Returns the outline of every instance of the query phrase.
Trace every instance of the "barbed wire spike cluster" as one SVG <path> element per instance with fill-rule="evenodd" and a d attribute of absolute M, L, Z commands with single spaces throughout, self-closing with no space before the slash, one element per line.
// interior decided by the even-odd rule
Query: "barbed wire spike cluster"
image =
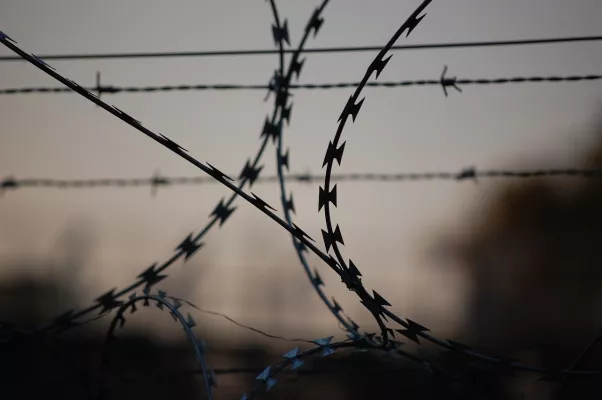
<path fill-rule="evenodd" d="M 329 0 L 324 0 L 321 7 L 317 8 L 305 29 L 305 34 L 291 60 L 286 75 L 284 71 L 284 43 L 290 44 L 287 20 L 281 24 L 274 0 L 265 0 L 270 2 L 275 21 L 272 27 L 273 39 L 279 49 L 280 66 L 268 85 L 269 93 L 275 92 L 272 119 L 266 119 L 261 135 L 262 144 L 253 162 L 247 161 L 240 176 L 241 182 L 237 187 L 234 180 L 209 163 L 201 163 L 173 140 L 162 134 L 157 134 L 143 126 L 141 122 L 114 106 L 110 106 L 100 99 L 100 92 L 96 95 L 60 74 L 43 60 L 20 49 L 15 41 L 0 31 L 0 42 L 18 55 L 68 87 L 200 169 L 233 192 L 229 200 L 222 199 L 211 214 L 212 219 L 198 235 L 189 234 L 178 246 L 174 255 L 162 265 L 154 264 L 138 275 L 139 281 L 122 290 L 114 288 L 97 298 L 92 306 L 80 311 L 68 310 L 60 315 L 49 325 L 34 332 L 38 335 L 50 331 L 61 332 L 82 324 L 79 319 L 95 310 L 100 310 L 99 315 L 108 314 L 114 309 L 118 309 L 107 335 L 107 344 L 114 339 L 113 330 L 126 324 L 125 311 L 136 312 L 135 303 L 143 300 L 145 306 L 153 299 L 159 309 L 168 308 L 172 317 L 181 323 L 192 343 L 203 374 L 208 398 L 212 397 L 212 387 L 216 386 L 214 371 L 206 369 L 202 355 L 204 349 L 195 338 L 191 328 L 197 324 L 189 313 L 185 318 L 179 310 L 183 303 L 178 300 L 169 301 L 165 292 L 150 293 L 151 287 L 166 277 L 162 272 L 180 258 L 187 260 L 203 246 L 201 239 L 218 221 L 220 226 L 229 218 L 235 209 L 231 204 L 238 195 L 290 232 L 296 250 L 313 287 L 333 314 L 346 329 L 349 339 L 332 344 L 333 336 L 312 341 L 318 346 L 302 352 L 297 348 L 284 353 L 285 360 L 274 366 L 265 368 L 257 377 L 258 382 L 248 399 L 261 387 L 270 390 L 276 384 L 275 375 L 289 365 L 299 368 L 302 364 L 301 358 L 319 353 L 325 356 L 332 355 L 338 347 L 367 348 L 396 353 L 421 364 L 431 373 L 449 375 L 434 363 L 401 350 L 402 342 L 390 338 L 395 332 L 420 345 L 419 337 L 447 350 L 467 356 L 476 362 L 482 362 L 508 370 L 521 370 L 539 373 L 550 379 L 556 376 L 579 375 L 599 375 L 602 371 L 595 370 L 555 369 L 523 364 L 517 360 L 484 355 L 461 343 L 441 340 L 427 333 L 429 329 L 409 319 L 400 318 L 388 309 L 391 305 L 383 296 L 373 289 L 371 295 L 363 285 L 359 268 L 350 260 L 343 257 L 340 246 L 344 244 L 342 230 L 338 224 L 334 225 L 330 206 L 338 207 L 336 184 L 332 186 L 334 161 L 341 165 L 346 142 L 339 144 L 347 119 L 355 121 L 365 100 L 359 96 L 374 72 L 377 79 L 392 57 L 384 57 L 404 32 L 407 38 L 424 19 L 423 11 L 433 0 L 424 0 L 401 26 L 372 62 L 343 109 L 335 136 L 329 143 L 322 167 L 326 167 L 323 186 L 318 189 L 318 212 L 324 210 L 326 230 L 322 230 L 322 239 L 327 252 L 321 251 L 310 236 L 292 221 L 290 212 L 294 210 L 291 192 L 288 196 L 284 186 L 284 167 L 289 168 L 289 151 L 282 152 L 282 126 L 285 119 L 289 123 L 292 105 L 288 106 L 290 81 L 294 73 L 298 79 L 304 60 L 298 60 L 308 35 L 313 31 L 315 37 L 324 21 L 320 13 Z M 324 283 L 316 271 L 312 274 L 304 257 L 305 251 L 311 251 L 337 273 L 345 285 L 359 297 L 361 303 L 374 317 L 380 329 L 380 335 L 373 333 L 358 334 L 359 326 L 344 314 L 341 306 L 334 300 L 328 301 L 322 290 Z M 257 164 L 270 137 L 277 144 L 276 155 L 284 219 L 277 216 L 273 207 L 252 192 L 243 191 L 244 184 L 250 181 L 249 188 L 258 179 L 261 168 Z M 462 80 L 446 77 L 447 66 L 437 83 L 441 85 L 446 96 L 450 87 L 458 90 Z M 473 168 L 456 175 L 456 179 L 474 179 L 477 174 Z M 400 325 L 402 329 L 388 328 L 389 320 Z M 144 285 L 143 295 L 137 296 L 134 290 Z M 14 180 L 6 186 L 16 187 Z M 128 301 L 119 299 L 129 294 Z"/>
<path fill-rule="evenodd" d="M 440 78 L 440 83 L 444 93 L 445 97 L 449 97 L 448 96 L 447 88 L 450 87 L 455 89 L 459 92 L 463 92 L 462 91 L 457 85 L 457 77 L 450 78 L 446 76 L 447 71 L 448 69 L 447 65 L 445 65 Z"/>

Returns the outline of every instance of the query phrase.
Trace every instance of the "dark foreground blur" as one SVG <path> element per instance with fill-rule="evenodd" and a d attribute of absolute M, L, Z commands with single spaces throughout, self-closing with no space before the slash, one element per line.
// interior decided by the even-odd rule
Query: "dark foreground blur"
<path fill-rule="evenodd" d="M 599 171 L 596 177 L 558 177 L 535 179 L 507 180 L 493 185 L 494 193 L 478 212 L 473 211 L 466 232 L 449 234 L 441 259 L 449 265 L 451 260 L 467 280 L 469 289 L 465 325 L 461 334 L 464 343 L 474 345 L 490 354 L 527 359 L 537 364 L 557 368 L 602 369 L 602 348 L 597 338 L 602 340 L 602 114 L 592 132 L 592 145 L 572 167 Z M 567 379 L 560 393 L 541 384 L 525 383 L 532 395 L 528 398 L 561 398 L 590 399 L 602 397 L 602 378 L 596 377 Z M 501 379 L 496 383 L 501 387 L 512 386 L 511 380 Z M 582 132 L 573 132 L 582 138 Z"/>
<path fill-rule="evenodd" d="M 205 399 L 202 376 L 199 372 L 190 343 L 184 340 L 172 342 L 152 340 L 143 335 L 128 336 L 116 331 L 117 340 L 104 349 L 109 362 L 102 371 L 104 378 L 100 378 L 101 357 L 105 338 L 102 334 L 79 334 L 78 328 L 57 337 L 48 344 L 26 335 L 20 335 L 8 330 L 0 331 L 0 378 L 1 399 L 59 399 L 63 400 L 97 398 L 100 381 L 105 392 L 105 399 Z M 375 353 L 354 353 L 348 350 L 341 350 L 329 357 L 314 356 L 305 360 L 305 364 L 296 372 L 287 371 L 276 376 L 278 382 L 269 393 L 259 392 L 261 399 L 356 399 L 395 398 L 414 399 L 465 398 L 460 389 L 448 380 L 431 374 L 411 363 Z M 242 341 L 216 345 L 214 340 L 206 337 L 208 346 L 206 361 L 214 367 L 218 386 L 214 393 L 214 399 L 240 399 L 243 393 L 250 391 L 257 382 L 255 378 L 265 367 L 283 360 L 281 354 L 251 342 Z M 13 321 L 22 326 L 34 326 L 49 318 L 37 313 L 56 290 L 51 285 L 38 281 L 14 281 L 0 289 L 3 319 Z M 168 312 L 158 310 L 152 301 L 149 308 L 138 307 L 137 318 Z M 290 343 L 290 349 L 297 346 L 310 348 L 306 343 Z M 173 330 L 181 330 L 180 326 L 173 322 Z M 109 316 L 103 324 L 108 326 Z"/>
<path fill-rule="evenodd" d="M 0 329 L 0 399 L 98 399 L 99 387 L 104 390 L 104 399 L 205 399 L 203 384 L 190 343 L 185 340 L 165 341 L 155 340 L 143 333 L 135 334 L 116 331 L 117 340 L 104 348 L 110 316 L 97 322 L 104 328 L 95 331 L 77 328 L 45 342 L 28 335 L 23 335 L 8 328 Z M 487 364 L 471 363 L 423 344 L 419 352 L 438 369 L 434 372 L 406 358 L 397 358 L 373 351 L 361 353 L 341 349 L 334 355 L 327 357 L 313 356 L 304 360 L 305 364 L 296 372 L 286 371 L 276 376 L 277 383 L 269 393 L 259 390 L 259 398 L 272 399 L 458 399 L 509 399 L 552 398 L 546 397 L 520 396 L 532 390 L 515 383 L 533 376 L 513 378 L 503 369 L 490 368 Z M 256 376 L 267 366 L 282 361 L 281 351 L 249 341 L 225 342 L 219 340 L 219 332 L 207 337 L 203 326 L 194 329 L 207 340 L 206 362 L 215 369 L 218 387 L 214 391 L 214 399 L 238 399 L 257 384 Z M 48 305 L 58 306 L 62 313 L 70 303 L 68 289 L 61 283 L 23 278 L 0 283 L 0 321 L 11 321 L 21 327 L 34 328 L 57 316 Z M 565 337 L 561 331 L 542 342 L 554 347 L 548 348 L 536 341 L 519 343 L 520 331 L 512 325 L 500 326 L 491 315 L 484 323 L 475 310 L 469 337 L 465 342 L 494 354 L 511 356 L 515 350 L 530 347 L 541 351 L 546 361 L 555 364 L 565 355 L 574 355 L 576 348 L 583 347 L 583 341 L 576 344 Z M 566 380 L 560 399 L 593 399 L 602 395 L 598 379 Z M 182 327 L 171 321 L 168 311 L 159 311 L 152 302 L 147 310 L 139 306 L 135 319 L 166 319 L 175 331 Z M 601 365 L 596 351 L 590 351 L 583 364 Z M 552 393 L 558 388 L 558 384 L 543 383 L 538 393 Z M 415 353 L 418 349 L 402 337 L 403 349 Z M 289 347 L 310 348 L 306 343 L 291 343 Z M 109 362 L 101 369 L 103 349 Z M 496 326 L 504 332 L 494 332 Z M 590 332 L 582 338 L 592 338 Z M 505 316 L 503 307 L 499 318 Z"/>

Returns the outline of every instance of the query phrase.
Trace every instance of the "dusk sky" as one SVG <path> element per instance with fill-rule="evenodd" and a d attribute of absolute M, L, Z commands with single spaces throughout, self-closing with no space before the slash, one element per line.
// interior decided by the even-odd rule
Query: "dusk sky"
<path fill-rule="evenodd" d="M 497 86 L 466 86 L 446 98 L 439 86 L 364 89 L 366 100 L 356 121 L 344 130 L 345 159 L 335 173 L 358 172 L 392 173 L 460 170 L 473 165 L 478 169 L 509 169 L 578 167 L 584 150 L 594 139 L 591 129 L 601 107 L 602 84 L 596 82 L 532 83 Z M 218 201 L 230 191 L 218 184 L 164 188 L 152 199 L 149 188 L 55 189 L 25 189 L 6 192 L 0 199 L 0 275 L 17 275 L 17 261 L 24 258 L 57 264 L 49 269 L 27 271 L 40 276 L 59 276 L 79 287 L 78 309 L 114 287 L 124 287 L 152 263 L 166 260 L 183 237 L 202 228 Z M 394 312 L 429 326 L 435 334 L 452 328 L 462 318 L 462 279 L 428 254 L 442 233 L 460 235 L 474 210 L 495 193 L 495 180 L 474 181 L 340 182 L 336 215 L 344 236 L 346 253 L 362 270 L 366 287 L 378 291 L 393 304 Z M 272 15 L 268 2 L 235 0 L 187 1 L 0 0 L 0 30 L 13 37 L 24 50 L 35 54 L 153 52 L 275 48 L 271 33 Z M 204 241 L 205 247 L 190 261 L 171 266 L 164 288 L 185 291 L 189 300 L 259 328 L 290 336 L 340 334 L 336 322 L 313 292 L 292 248 L 289 234 L 245 201 L 236 201 L 237 210 L 221 229 L 214 228 Z M 81 96 L 71 93 L 0 95 L 0 181 L 3 177 L 73 179 L 151 177 L 156 170 L 165 176 L 200 176 L 204 173 Z M 193 91 L 104 95 L 102 99 L 133 116 L 154 132 L 163 133 L 194 155 L 236 178 L 247 160 L 258 151 L 264 119 L 273 110 L 263 91 Z M 570 36 L 601 35 L 602 2 L 598 0 L 434 0 L 427 8 L 427 16 L 411 34 L 396 44 L 502 40 Z M 397 51 L 378 80 L 438 79 L 445 64 L 451 77 L 482 78 L 541 75 L 602 74 L 601 42 L 586 42 L 514 47 Z M 96 71 L 100 71 L 105 85 L 140 86 L 191 84 L 266 84 L 279 64 L 276 55 L 249 56 L 49 61 L 60 73 L 85 87 L 94 86 Z M 317 37 L 309 39 L 307 47 L 354 46 L 383 46 L 420 2 L 384 0 L 332 0 L 323 13 L 325 21 Z M 291 124 L 284 129 L 285 145 L 290 148 L 290 172 L 319 174 L 328 143 L 335 135 L 337 119 L 354 88 L 326 90 L 294 90 Z M 377 52 L 307 54 L 299 83 L 359 82 Z M 317 241 L 320 248 L 324 217 L 318 210 L 318 184 L 288 183 L 298 209 L 295 222 Z M 325 281 L 327 295 L 335 296 L 346 312 L 366 330 L 377 329 L 370 316 L 330 269 L 313 257 L 312 261 Z M 61 84 L 24 61 L 1 61 L 0 89 L 43 86 L 56 87 Z M 296 47 L 306 23 L 319 1 L 277 1 L 281 19 L 287 18 L 292 47 Z M 91 237 L 81 270 L 71 277 L 59 266 L 65 250 L 61 247 L 68 229 Z M 280 211 L 279 190 L 275 183 L 257 183 L 252 190 Z M 273 291 L 280 290 L 279 326 L 264 311 Z M 270 143 L 264 154 L 263 175 L 275 175 L 275 147 Z M 228 327 L 227 322 L 200 316 L 208 323 Z M 0 45 L 0 56 L 15 55 Z"/>

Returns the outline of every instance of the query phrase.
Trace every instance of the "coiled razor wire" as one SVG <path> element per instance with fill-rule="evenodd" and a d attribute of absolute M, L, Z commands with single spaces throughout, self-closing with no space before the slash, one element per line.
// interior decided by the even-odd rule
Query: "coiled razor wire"
<path fill-rule="evenodd" d="M 392 356 L 403 357 L 418 364 L 436 377 L 445 378 L 457 384 L 469 396 L 476 399 L 475 394 L 459 379 L 451 373 L 419 356 L 402 350 L 403 343 L 392 339 L 388 344 L 383 345 L 379 337 L 376 337 L 374 333 L 368 333 L 360 334 L 356 331 L 355 335 L 349 334 L 348 339 L 335 343 L 331 343 L 335 336 L 326 337 L 314 340 L 278 338 L 290 341 L 305 342 L 317 346 L 302 352 L 297 346 L 281 356 L 287 359 L 275 365 L 266 367 L 255 379 L 259 381 L 249 394 L 244 393 L 241 400 L 250 400 L 259 390 L 264 389 L 269 392 L 276 383 L 275 375 L 285 371 L 286 367 L 290 365 L 289 372 L 297 372 L 304 363 L 302 359 L 319 353 L 323 358 L 335 354 L 335 350 L 339 348 L 353 348 L 353 352 L 364 352 L 370 350 L 376 350 L 383 351 Z M 190 301 L 168 296 L 175 301 L 183 302 L 200 311 L 203 310 Z"/>
<path fill-rule="evenodd" d="M 424 0 L 383 48 L 369 67 L 363 79 L 345 106 L 339 119 L 340 123 L 333 141 L 329 143 L 323 165 L 327 167 L 324 188 L 320 187 L 318 205 L 319 209 L 324 208 L 327 228 L 322 234 L 326 249 L 326 254 L 313 244 L 314 240 L 295 224 L 286 222 L 271 211 L 277 211 L 252 192 L 248 194 L 232 183 L 232 179 L 210 164 L 204 164 L 188 154 L 186 150 L 164 135 L 155 133 L 127 114 L 114 106 L 110 106 L 74 82 L 63 77 L 41 59 L 20 49 L 15 41 L 0 31 L 0 42 L 29 62 L 86 98 L 199 168 L 253 205 L 292 234 L 303 248 L 311 250 L 334 270 L 350 290 L 354 291 L 360 298 L 363 305 L 372 313 L 381 329 L 381 335 L 370 334 L 374 339 L 370 344 L 378 348 L 387 348 L 395 342 L 388 335 L 394 336 L 394 331 L 417 343 L 419 336 L 450 351 L 459 353 L 480 361 L 513 370 L 522 370 L 543 374 L 544 380 L 556 380 L 567 375 L 601 375 L 601 370 L 585 370 L 555 369 L 525 364 L 512 359 L 488 356 L 474 351 L 467 345 L 449 340 L 443 341 L 427 333 L 429 329 L 408 319 L 404 320 L 385 308 L 391 304 L 374 290 L 371 296 L 361 282 L 359 269 L 349 259 L 349 266 L 345 263 L 337 243 L 344 245 L 341 231 L 338 225 L 333 230 L 330 212 L 330 202 L 336 207 L 336 185 L 330 190 L 330 176 L 335 158 L 340 165 L 345 144 L 338 146 L 341 133 L 349 116 L 355 120 L 365 98 L 358 102 L 359 94 L 374 71 L 379 76 L 391 57 L 383 58 L 401 34 L 407 31 L 407 37 L 425 17 L 421 13 L 433 0 Z M 84 313 L 70 311 L 56 318 L 52 326 L 64 331 L 74 325 L 73 320 Z M 155 270 L 156 263 L 139 276 L 143 280 L 134 285 L 139 286 L 146 282 L 147 287 L 165 278 L 165 275 L 159 275 L 162 269 Z M 179 255 L 186 254 L 185 260 L 195 253 L 201 246 L 190 234 L 177 249 Z M 222 223 L 233 212 L 222 201 L 212 214 Z M 281 46 L 283 40 L 288 42 L 288 30 L 277 23 L 273 28 L 274 38 Z M 98 304 L 89 308 L 96 309 L 114 301 L 123 293 L 114 294 L 113 290 L 96 300 Z M 282 118 L 277 126 L 267 124 L 261 136 L 271 137 L 275 140 L 278 135 L 277 128 L 282 129 Z M 387 316 L 405 329 L 394 329 L 386 327 Z M 331 247 L 335 251 L 336 259 L 328 253 Z M 286 113 L 290 117 L 290 107 Z M 376 342 L 383 343 L 377 347 Z M 271 0 L 273 11 L 275 6 Z M 269 373 L 265 377 L 269 381 Z"/>
<path fill-rule="evenodd" d="M 359 338 L 359 334 L 357 330 L 360 327 L 352 321 L 346 319 L 341 315 L 342 309 L 334 298 L 330 301 L 322 289 L 323 284 L 322 280 L 317 271 L 313 274 L 310 268 L 303 252 L 302 243 L 295 239 L 294 234 L 291 238 L 296 252 L 306 274 L 312 286 L 318 295 L 330 311 L 353 339 Z M 292 192 L 287 196 L 284 179 L 284 167 L 289 168 L 289 150 L 284 153 L 282 147 L 282 130 L 279 130 L 277 140 L 277 145 L 275 152 L 282 208 L 287 223 L 291 228 L 293 224 L 291 214 L 295 209 Z M 315 37 L 323 21 L 320 15 L 330 0 L 324 0 L 320 6 L 315 9 L 312 19 L 307 25 L 299 47 L 301 48 L 305 43 L 313 28 Z M 292 77 L 289 73 L 284 79 L 283 84 L 283 91 L 288 94 L 288 88 Z M 303 64 L 304 61 L 297 61 L 300 54 L 298 52 L 293 55 L 292 63 L 296 63 Z"/>
<path fill-rule="evenodd" d="M 360 83 L 348 100 L 338 120 L 339 125 L 334 138 L 328 146 L 322 167 L 326 166 L 324 186 L 319 188 L 318 211 L 324 208 L 326 231 L 322 230 L 323 239 L 327 253 L 332 247 L 336 257 L 336 261 L 331 258 L 330 263 L 341 277 L 349 289 L 355 292 L 360 298 L 362 303 L 374 316 L 381 328 L 382 342 L 387 343 L 389 335 L 394 335 L 394 331 L 419 344 L 419 336 L 443 348 L 469 356 L 481 361 L 498 365 L 506 368 L 541 373 L 546 380 L 554 380 L 565 375 L 600 375 L 602 371 L 596 370 L 578 370 L 552 369 L 539 366 L 523 364 L 513 359 L 488 356 L 471 350 L 470 346 L 454 341 L 443 341 L 427 333 L 429 329 L 409 319 L 404 320 L 385 308 L 392 305 L 374 290 L 371 297 L 360 280 L 361 272 L 350 259 L 349 265 L 345 262 L 338 244 L 344 245 L 342 232 L 338 224 L 333 228 L 330 203 L 337 208 L 337 196 L 336 183 L 331 189 L 331 175 L 335 160 L 341 164 L 346 141 L 339 146 L 340 138 L 346 123 L 350 116 L 354 122 L 366 97 L 359 100 L 360 95 L 368 80 L 374 72 L 377 79 L 393 55 L 383 58 L 401 35 L 406 31 L 406 38 L 424 18 L 427 14 L 421 14 L 433 0 L 424 0 L 421 4 L 401 26 L 389 41 L 381 50 L 370 65 Z M 405 329 L 393 329 L 386 327 L 384 323 L 388 317 Z"/>
<path fill-rule="evenodd" d="M 155 300 L 157 308 L 163 311 L 164 306 L 168 309 L 173 319 L 181 324 L 187 337 L 192 344 L 196 360 L 202 372 L 206 394 L 209 400 L 213 400 L 213 395 L 212 388 L 217 387 L 217 383 L 213 369 L 208 369 L 203 355 L 205 351 L 205 345 L 203 340 L 197 340 L 192 329 L 196 324 L 189 312 L 186 318 L 178 309 L 183 305 L 181 301 L 168 298 L 165 291 L 158 290 L 157 294 L 150 293 L 150 288 L 146 287 L 142 295 L 138 295 L 134 292 L 129 297 L 129 301 L 125 302 L 119 302 L 101 312 L 108 312 L 110 309 L 118 307 L 118 311 L 112 320 L 106 336 L 105 343 L 103 347 L 99 379 L 99 394 L 97 399 L 101 400 L 105 398 L 106 392 L 102 385 L 103 376 L 108 364 L 108 346 L 116 340 L 115 331 L 119 323 L 119 328 L 123 327 L 126 321 L 124 314 L 129 308 L 131 314 L 137 311 L 136 304 L 144 300 L 143 306 L 148 308 L 150 300 Z"/>

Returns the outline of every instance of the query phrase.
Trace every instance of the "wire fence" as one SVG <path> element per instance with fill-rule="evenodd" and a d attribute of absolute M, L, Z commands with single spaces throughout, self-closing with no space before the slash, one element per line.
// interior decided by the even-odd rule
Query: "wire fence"
<path fill-rule="evenodd" d="M 373 350 L 396 355 L 426 368 L 430 374 L 456 382 L 468 393 L 472 393 L 467 382 L 461 382 L 457 376 L 441 366 L 438 360 L 404 351 L 396 333 L 417 344 L 426 341 L 446 351 L 499 372 L 511 370 L 538 374 L 542 380 L 564 379 L 568 376 L 600 376 L 601 370 L 577 369 L 578 362 L 568 368 L 560 369 L 482 353 L 463 343 L 441 339 L 431 334 L 428 328 L 392 312 L 388 301 L 376 291 L 365 288 L 360 270 L 340 248 L 345 245 L 341 227 L 331 212 L 338 204 L 336 180 L 362 181 L 445 180 L 459 181 L 482 178 L 529 178 L 553 176 L 565 176 L 590 178 L 602 176 L 602 170 L 570 169 L 552 169 L 523 171 L 462 169 L 458 172 L 430 172 L 387 174 L 332 174 L 336 164 L 341 165 L 346 142 L 340 142 L 346 122 L 355 120 L 363 105 L 362 90 L 369 86 L 387 87 L 440 85 L 447 96 L 449 89 L 461 91 L 460 85 L 487 85 L 534 82 L 571 82 L 600 80 L 600 75 L 514 77 L 489 79 L 461 79 L 447 77 L 447 66 L 438 80 L 420 80 L 393 82 L 367 82 L 375 74 L 377 79 L 388 63 L 387 53 L 391 50 L 536 44 L 600 40 L 602 37 L 541 39 L 517 41 L 456 43 L 400 46 L 394 44 L 404 34 L 408 35 L 425 19 L 425 10 L 432 0 L 424 0 L 403 23 L 383 47 L 330 48 L 321 52 L 366 51 L 379 50 L 359 83 L 292 84 L 293 75 L 299 76 L 302 63 L 298 59 L 311 32 L 316 35 L 324 21 L 321 14 L 329 0 L 324 0 L 309 19 L 297 50 L 285 50 L 285 43 L 290 46 L 286 20 L 281 21 L 274 0 L 269 0 L 273 16 L 272 34 L 278 50 L 268 54 L 279 54 L 279 68 L 269 85 L 195 85 L 204 88 L 259 89 L 276 92 L 272 117 L 266 119 L 261 136 L 262 144 L 253 162 L 248 160 L 239 178 L 240 184 L 212 165 L 201 162 L 165 135 L 156 133 L 128 114 L 100 99 L 101 93 L 116 93 L 128 91 L 169 91 L 177 87 L 124 88 L 102 85 L 98 76 L 96 88 L 86 89 L 60 74 L 41 58 L 25 52 L 7 35 L 0 31 L 0 42 L 19 56 L 2 60 L 24 59 L 66 86 L 65 91 L 74 91 L 206 173 L 214 183 L 221 183 L 233 192 L 229 200 L 222 199 L 211 214 L 209 222 L 197 233 L 189 233 L 162 264 L 155 263 L 140 273 L 130 285 L 120 289 L 115 288 L 100 296 L 88 307 L 77 311 L 69 309 L 43 326 L 31 331 L 20 331 L 13 325 L 0 323 L 0 333 L 6 332 L 39 338 L 51 338 L 85 323 L 85 317 L 99 310 L 98 317 L 115 312 L 103 348 L 99 377 L 100 399 L 104 396 L 103 379 L 107 373 L 109 348 L 115 344 L 115 333 L 136 309 L 136 305 L 147 306 L 152 302 L 159 310 L 166 311 L 183 328 L 202 376 L 207 397 L 212 399 L 216 372 L 206 364 L 204 342 L 196 337 L 193 328 L 197 325 L 190 313 L 184 314 L 181 310 L 185 304 L 198 309 L 193 303 L 170 296 L 154 287 L 168 276 L 163 272 L 178 260 L 187 261 L 203 247 L 202 239 L 212 226 L 222 226 L 235 210 L 233 203 L 237 196 L 249 203 L 291 235 L 292 243 L 313 288 L 346 333 L 349 339 L 337 341 L 331 336 L 313 340 L 292 339 L 310 343 L 312 347 L 305 350 L 294 348 L 282 355 L 283 360 L 265 368 L 256 377 L 257 384 L 241 398 L 245 400 L 264 390 L 269 391 L 276 383 L 275 376 L 286 369 L 294 371 L 301 367 L 305 358 L 318 355 L 330 356 L 340 349 Z M 296 174 L 284 175 L 284 168 L 288 169 L 288 151 L 284 152 L 282 146 L 282 123 L 290 118 L 289 89 L 331 89 L 351 86 L 356 88 L 343 107 L 336 133 L 328 145 L 322 167 L 326 169 L 324 175 Z M 325 285 L 317 271 L 309 268 L 303 252 L 311 252 L 335 273 L 373 317 L 380 331 L 360 333 L 359 326 L 346 315 L 338 302 L 327 298 L 323 289 Z M 312 182 L 319 179 L 323 182 L 318 195 L 318 212 L 324 212 L 325 229 L 321 231 L 325 251 L 317 247 L 317 242 L 292 221 L 291 213 L 294 209 L 291 193 L 286 191 L 284 181 Z M 200 184 L 208 181 L 200 177 L 162 177 L 157 174 L 149 179 L 114 179 L 70 180 L 5 178 L 0 187 L 5 190 L 32 187 L 74 188 L 115 186 L 120 187 L 148 185 L 154 188 L 172 184 Z M 276 143 L 277 175 L 266 177 L 261 180 L 279 183 L 283 216 L 258 196 L 243 189 L 247 181 L 249 187 L 260 178 L 259 160 L 269 139 Z M 88 55 L 87 58 L 117 58 L 158 56 L 146 54 Z M 10 94 L 36 92 L 39 88 L 11 89 Z M 229 321 L 269 337 L 280 338 L 241 324 L 227 317 Z M 47 59 L 76 59 L 77 55 L 42 56 Z M 284 55 L 292 51 L 291 63 L 285 70 Z M 218 55 L 235 55 L 231 50 Z M 40 88 L 52 92 L 58 88 Z M 178 88 L 192 89 L 185 85 Z"/>
<path fill-rule="evenodd" d="M 597 74 L 583 75 L 551 76 L 523 76 L 488 78 L 450 78 L 443 74 L 439 80 L 410 80 L 386 82 L 369 82 L 365 86 L 383 88 L 394 88 L 416 86 L 441 86 L 446 96 L 448 88 L 452 87 L 461 92 L 460 86 L 479 85 L 495 85 L 541 83 L 591 82 L 602 80 L 602 75 Z M 226 91 L 249 90 L 271 90 L 274 86 L 263 84 L 184 84 L 180 85 L 140 86 L 125 86 L 99 85 L 85 89 L 100 96 L 104 94 L 137 93 L 169 92 L 180 91 Z M 0 89 L 0 95 L 32 94 L 37 93 L 74 93 L 69 87 L 31 87 L 29 88 L 14 88 Z M 289 89 L 314 90 L 323 90 L 353 88 L 358 86 L 360 82 L 339 82 L 337 83 L 313 83 L 291 84 Z"/>
<path fill-rule="evenodd" d="M 430 181 L 434 180 L 455 181 L 476 180 L 486 178 L 516 178 L 520 179 L 556 177 L 591 178 L 602 178 L 602 169 L 542 169 L 520 170 L 488 169 L 465 168 L 456 172 L 448 171 L 401 173 L 350 173 L 332 174 L 332 180 L 340 182 L 348 181 L 353 182 L 380 182 L 389 183 L 409 181 Z M 17 179 L 13 177 L 7 177 L 0 181 L 0 191 L 33 188 L 81 189 L 90 188 L 105 188 L 110 187 L 121 188 L 150 186 L 155 189 L 161 187 L 171 187 L 181 185 L 201 185 L 218 183 L 213 178 L 204 176 L 175 176 L 171 177 L 155 175 L 149 178 L 107 178 L 85 179 L 65 179 L 31 178 Z M 283 177 L 287 181 L 301 183 L 313 183 L 323 181 L 325 176 L 307 173 L 292 173 Z M 278 174 L 269 176 L 260 176 L 255 179 L 255 183 L 276 183 L 280 180 Z"/>

